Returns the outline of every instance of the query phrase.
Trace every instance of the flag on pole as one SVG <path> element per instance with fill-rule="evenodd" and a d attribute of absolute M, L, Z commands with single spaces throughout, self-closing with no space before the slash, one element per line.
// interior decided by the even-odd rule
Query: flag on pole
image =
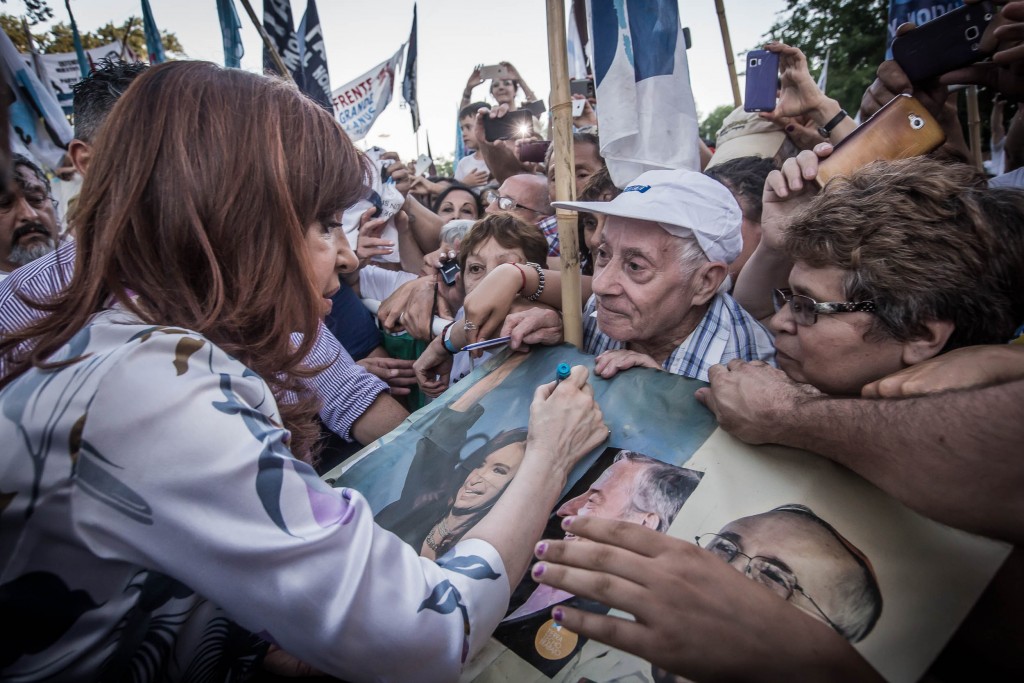
<path fill-rule="evenodd" d="M 70 6 L 70 0 L 65 0 L 65 4 L 69 17 L 72 33 L 73 43 L 82 79 L 87 78 L 91 70 L 89 63 L 86 57 L 78 28 Z"/>
<path fill-rule="evenodd" d="M 676 0 L 588 0 L 587 5 L 599 117 L 601 150 L 614 183 L 621 188 L 645 171 L 655 169 L 699 169 L 697 116 L 689 79 L 685 45 Z"/>
<path fill-rule="evenodd" d="M 43 85 L 4 31 L 0 31 L 0 67 L 4 72 L 0 77 L 9 85 L 14 98 L 9 108 L 9 118 L 11 129 L 14 134 L 10 136 L 12 151 L 25 154 L 51 171 L 56 171 L 73 136 L 73 132 L 61 107 L 50 89 Z"/>
<path fill-rule="evenodd" d="M 166 59 L 159 31 L 155 22 L 150 5 L 149 0 L 142 0 L 142 8 L 145 38 L 147 47 L 148 59 L 151 65 L 164 62 Z"/>
<path fill-rule="evenodd" d="M 414 16 L 409 40 L 407 46 L 406 60 L 402 90 L 403 98 L 409 107 L 412 118 L 413 131 L 417 132 L 420 125 L 417 95 L 417 7 L 414 3 Z"/>
<path fill-rule="evenodd" d="M 826 53 L 822 68 L 816 85 L 823 94 L 826 92 L 827 79 L 830 53 L 830 47 Z"/>
<path fill-rule="evenodd" d="M 264 0 L 264 10 L 263 25 L 275 48 L 296 84 L 301 88 L 303 84 L 300 63 L 300 48 L 299 41 L 293 28 L 293 23 L 290 0 Z M 279 73 L 276 65 L 268 50 L 264 48 L 263 65 L 265 73 Z"/>
<path fill-rule="evenodd" d="M 572 10 L 569 15 L 569 20 L 567 26 L 567 48 L 569 79 L 583 79 L 587 77 L 587 67 L 584 49 L 584 42 L 579 31 L 576 15 L 576 0 L 574 0 Z"/>
<path fill-rule="evenodd" d="M 429 137 L 429 129 L 426 132 L 426 144 L 427 150 L 426 154 L 431 159 L 431 163 L 428 169 L 428 173 L 430 177 L 437 176 L 436 165 L 432 152 Z"/>
<path fill-rule="evenodd" d="M 332 91 L 332 101 L 335 117 L 352 140 L 357 141 L 364 138 L 379 115 L 391 101 L 395 82 L 395 75 L 401 61 L 405 45 L 403 45 L 390 59 L 376 66 L 356 79 Z"/>
<path fill-rule="evenodd" d="M 301 52 L 302 76 L 301 87 L 304 93 L 327 110 L 332 112 L 330 81 L 324 40 L 315 0 L 308 0 L 306 12 L 300 24 L 299 39 Z"/>
<path fill-rule="evenodd" d="M 241 24 L 235 8 L 233 0 L 217 0 L 217 8 L 222 36 L 222 40 L 225 58 L 225 66 L 231 68 L 240 68 L 240 60 L 244 53 L 244 48 L 240 36 Z"/>
<path fill-rule="evenodd" d="M 460 160 L 466 156 L 467 152 L 463 143 L 461 124 L 459 117 L 460 110 L 457 107 L 455 116 L 456 128 L 455 137 L 456 143 L 453 164 L 453 168 L 457 167 Z"/>

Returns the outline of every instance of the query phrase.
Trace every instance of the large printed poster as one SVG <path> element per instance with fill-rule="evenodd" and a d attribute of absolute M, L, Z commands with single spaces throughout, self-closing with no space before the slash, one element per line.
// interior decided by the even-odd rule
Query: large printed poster
<path fill-rule="evenodd" d="M 838 631 L 889 681 L 917 681 L 944 645 L 1010 551 L 1008 545 L 954 530 L 919 516 L 852 473 L 821 457 L 782 447 L 750 447 L 718 429 L 712 415 L 692 397 L 701 382 L 654 370 L 632 369 L 609 380 L 590 377 L 612 436 L 609 441 L 580 461 L 551 515 L 544 538 L 562 538 L 561 517 L 581 514 L 615 518 L 645 526 L 700 545 Z M 381 525 L 395 532 L 427 558 L 443 556 L 491 507 L 515 474 L 524 451 L 530 401 L 537 385 L 553 380 L 556 365 L 563 361 L 593 368 L 593 359 L 567 345 L 496 356 L 391 433 L 327 476 L 364 493 Z M 608 614 L 604 605 L 536 584 L 527 576 L 514 591 L 507 614 L 487 647 L 468 663 L 462 681 L 677 681 L 639 659 L 577 636 L 550 620 L 551 607 L 562 604 Z"/>

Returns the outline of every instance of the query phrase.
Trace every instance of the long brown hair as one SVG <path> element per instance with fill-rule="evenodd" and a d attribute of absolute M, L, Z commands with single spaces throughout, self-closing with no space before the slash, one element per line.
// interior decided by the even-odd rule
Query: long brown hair
<path fill-rule="evenodd" d="M 358 152 L 332 117 L 289 85 L 265 77 L 204 62 L 172 62 L 151 68 L 137 79 L 115 105 L 94 141 L 95 151 L 72 219 L 78 239 L 74 277 L 66 290 L 43 308 L 51 315 L 0 342 L 0 353 L 8 353 L 29 339 L 33 349 L 12 359 L 12 372 L 0 380 L 1 388 L 32 366 L 39 366 L 114 298 L 148 323 L 182 326 L 205 336 L 265 379 L 277 397 L 283 421 L 293 434 L 292 450 L 302 456 L 315 439 L 315 399 L 302 389 L 298 379 L 313 373 L 300 364 L 312 346 L 318 326 L 320 293 L 310 278 L 304 235 L 308 226 L 327 219 L 356 201 L 363 183 Z M 303 341 L 296 349 L 289 340 L 292 332 L 302 333 Z M 281 401 L 286 392 L 295 394 L 299 400 Z"/>

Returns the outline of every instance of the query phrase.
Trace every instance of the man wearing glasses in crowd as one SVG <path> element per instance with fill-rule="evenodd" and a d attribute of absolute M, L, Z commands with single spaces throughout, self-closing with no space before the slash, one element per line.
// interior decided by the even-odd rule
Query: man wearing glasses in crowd
<path fill-rule="evenodd" d="M 482 196 L 486 206 L 485 213 L 490 214 L 501 212 L 509 212 L 529 224 L 537 225 L 549 243 L 549 257 L 555 265 L 548 267 L 560 268 L 559 260 L 557 223 L 552 231 L 539 225 L 554 214 L 554 210 L 551 206 L 547 180 L 544 176 L 530 173 L 522 173 L 508 177 L 497 190 L 486 190 Z"/>

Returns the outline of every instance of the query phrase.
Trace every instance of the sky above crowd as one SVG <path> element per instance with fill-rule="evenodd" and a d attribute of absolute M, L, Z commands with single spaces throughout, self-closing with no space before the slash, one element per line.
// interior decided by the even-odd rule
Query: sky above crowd
<path fill-rule="evenodd" d="M 542 0 L 419 0 L 419 46 L 418 69 L 421 124 L 418 138 L 419 152 L 427 152 L 427 133 L 434 157 L 450 156 L 454 152 L 457 106 L 474 65 L 510 61 L 538 96 L 547 97 L 550 82 L 547 50 L 546 3 Z M 318 0 L 317 6 L 326 43 L 332 89 L 345 84 L 392 56 L 409 37 L 414 0 Z M 682 24 L 690 28 L 693 46 L 687 53 L 697 110 L 701 116 L 733 100 L 714 0 L 679 0 Z M 150 0 L 157 26 L 177 35 L 189 58 L 223 63 L 223 51 L 215 0 Z M 740 53 L 758 46 L 786 0 L 724 0 L 734 50 Z M 403 106 L 400 81 L 393 99 L 360 146 L 379 145 L 410 159 L 417 155 L 417 137 L 413 133 L 409 111 Z M 130 15 L 141 16 L 141 0 L 71 0 L 71 5 L 80 29 L 89 32 L 110 21 L 120 24 Z M 262 42 L 239 0 L 234 1 L 241 21 L 245 54 L 241 61 L 242 69 L 262 71 Z M 50 1 L 57 22 L 68 20 L 64 2 Z M 294 22 L 300 22 L 307 0 L 292 0 Z M 487 99 L 486 85 L 474 90 L 474 99 Z M 2 8 L 10 13 L 19 11 L 19 2 L 15 0 Z M 262 0 L 250 0 L 257 14 L 262 18 Z"/>

